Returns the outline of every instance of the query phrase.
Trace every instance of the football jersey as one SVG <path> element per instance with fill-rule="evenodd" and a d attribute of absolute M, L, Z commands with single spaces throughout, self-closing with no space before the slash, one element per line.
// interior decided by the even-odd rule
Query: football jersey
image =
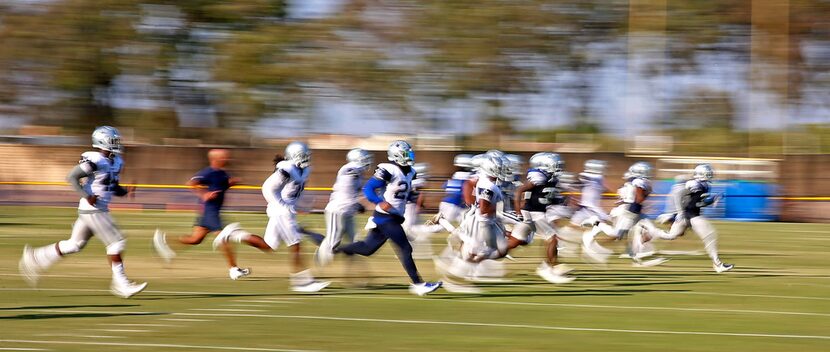
<path fill-rule="evenodd" d="M 601 175 L 590 173 L 580 173 L 580 179 L 582 186 L 580 204 L 585 207 L 590 207 L 599 208 L 603 192 L 605 188 L 603 182 L 603 176 Z"/>
<path fill-rule="evenodd" d="M 310 168 L 300 168 L 288 161 L 282 161 L 277 164 L 275 172 L 263 183 L 262 190 L 263 195 L 268 202 L 268 208 L 279 207 L 285 205 L 294 206 L 301 195 L 310 172 Z"/>
<path fill-rule="evenodd" d="M 412 189 L 412 182 L 416 177 L 416 173 L 413 168 L 409 167 L 409 172 L 405 174 L 400 166 L 390 163 L 382 163 L 377 165 L 377 168 L 373 177 L 384 181 L 386 185 L 383 191 L 382 197 L 385 202 L 389 203 L 397 214 L 401 215 L 405 214 L 405 208 Z M 381 213 L 387 213 L 377 204 L 375 210 Z"/>
<path fill-rule="evenodd" d="M 333 186 L 328 205 L 325 208 L 331 211 L 343 211 L 351 209 L 357 204 L 362 193 L 361 192 L 363 180 L 362 174 L 364 169 L 354 162 L 349 162 L 342 166 L 339 170 L 337 174 L 336 180 Z"/>
<path fill-rule="evenodd" d="M 643 190 L 644 195 L 644 199 L 648 197 L 651 192 L 651 184 L 650 180 L 643 178 L 633 178 L 622 187 L 619 191 L 620 200 L 624 203 L 629 204 L 628 210 L 636 214 L 640 213 L 642 209 L 642 203 L 636 203 L 636 191 L 638 188 Z"/>
<path fill-rule="evenodd" d="M 530 169 L 527 174 L 527 180 L 534 186 L 524 193 L 524 202 L 523 210 L 535 212 L 544 212 L 549 205 L 558 204 L 557 200 L 559 193 L 556 187 L 558 183 L 558 179 L 553 175 L 538 169 Z"/>
<path fill-rule="evenodd" d="M 481 220 L 495 220 L 494 216 L 490 217 L 483 215 L 478 207 L 478 205 L 481 200 L 485 200 L 494 205 L 503 201 L 503 194 L 497 183 L 493 181 L 488 177 L 480 177 L 476 185 L 475 191 L 476 193 L 476 217 Z"/>
<path fill-rule="evenodd" d="M 453 174 L 452 178 L 447 181 L 444 185 L 445 196 L 442 200 L 442 202 L 452 204 L 457 206 L 464 207 L 464 201 L 462 191 L 464 182 L 470 178 L 470 172 L 458 171 Z"/>
<path fill-rule="evenodd" d="M 666 204 L 664 212 L 667 213 L 677 213 L 683 210 L 682 200 L 686 192 L 685 183 L 677 183 L 672 186 L 668 197 L 665 204 Z"/>
<path fill-rule="evenodd" d="M 118 183 L 121 170 L 123 166 L 123 160 L 118 154 L 112 154 L 109 158 L 97 151 L 90 151 L 82 154 L 79 163 L 83 165 L 87 165 L 91 170 L 91 175 L 87 177 L 83 187 L 86 192 L 97 196 L 97 200 L 94 206 L 89 203 L 85 198 L 81 198 L 78 209 L 84 211 L 109 211 L 108 206 L 112 199 L 113 191 L 113 187 Z"/>
<path fill-rule="evenodd" d="M 703 207 L 707 205 L 703 205 L 703 200 L 709 197 L 710 187 L 711 189 L 709 182 L 698 180 L 690 180 L 685 183 L 685 188 L 689 198 L 684 208 L 686 216 L 690 219 L 700 215 L 702 206 Z"/>
<path fill-rule="evenodd" d="M 416 177 L 412 181 L 411 185 L 411 189 L 407 201 L 409 203 L 417 203 L 418 199 L 420 195 L 420 190 L 426 187 L 426 179 L 418 178 L 416 173 Z"/>

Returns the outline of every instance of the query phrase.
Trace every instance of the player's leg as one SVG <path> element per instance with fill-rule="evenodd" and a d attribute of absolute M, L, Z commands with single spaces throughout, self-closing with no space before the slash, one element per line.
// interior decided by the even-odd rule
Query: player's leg
<path fill-rule="evenodd" d="M 122 254 L 126 247 L 126 240 L 108 212 L 100 212 L 89 214 L 81 214 L 80 217 L 98 238 L 105 245 L 108 258 L 111 265 L 112 275 L 111 292 L 115 295 L 124 298 L 128 298 L 140 292 L 147 287 L 147 283 L 134 283 L 127 278 L 125 271 Z"/>
<path fill-rule="evenodd" d="M 552 225 L 551 219 L 544 213 L 540 213 L 534 220 L 537 236 L 544 239 L 545 247 L 545 258 L 536 269 L 536 273 L 541 277 L 549 282 L 556 284 L 561 284 L 573 281 L 576 278 L 565 276 L 572 270 L 569 266 L 558 263 L 559 240 L 556 229 Z"/>
<path fill-rule="evenodd" d="M 408 276 L 412 282 L 409 289 L 411 293 L 421 296 L 437 290 L 442 284 L 441 282 L 432 283 L 423 281 L 420 276 L 414 260 L 412 257 L 412 248 L 404 230 L 400 224 L 390 221 L 378 225 L 378 230 L 395 244 L 397 255 Z"/>
<path fill-rule="evenodd" d="M 191 245 L 197 245 L 201 243 L 207 235 L 211 232 L 218 231 L 218 229 L 212 230 L 206 227 L 196 225 L 198 226 L 194 226 L 190 235 L 178 237 L 177 241 L 179 244 L 188 246 Z M 179 247 L 185 247 L 183 246 L 176 246 Z"/>
<path fill-rule="evenodd" d="M 281 241 L 284 243 L 290 252 L 292 267 L 292 271 L 289 277 L 292 291 L 301 292 L 317 292 L 328 286 L 331 282 L 324 282 L 316 281 L 311 272 L 305 265 L 302 259 L 301 250 L 301 234 L 296 219 L 295 214 L 287 211 L 281 211 L 274 214 L 270 217 L 266 233 L 265 241 L 272 249 L 276 249 Z"/>
<path fill-rule="evenodd" d="M 345 235 L 347 244 L 353 242 L 354 236 L 354 230 L 353 215 L 343 212 L 325 210 L 324 216 L 326 222 L 327 234 L 320 244 L 315 254 L 315 260 L 318 265 L 323 266 L 329 264 L 333 259 L 334 251 L 341 243 Z"/>
<path fill-rule="evenodd" d="M 348 255 L 352 255 L 356 254 L 364 256 L 369 256 L 375 253 L 388 239 L 379 229 L 379 224 L 378 227 L 371 229 L 362 241 L 356 241 L 347 245 L 335 248 L 334 253 L 343 253 Z"/>
<path fill-rule="evenodd" d="M 84 247 L 92 235 L 92 231 L 79 217 L 73 225 L 72 232 L 69 239 L 50 244 L 42 247 L 32 248 L 27 245 L 24 248 L 23 254 L 19 263 L 19 269 L 23 278 L 33 287 L 37 284 L 40 274 L 48 269 L 66 255 L 78 252 Z"/>
<path fill-rule="evenodd" d="M 714 270 L 719 273 L 733 269 L 733 265 L 722 263 L 719 257 L 717 245 L 718 236 L 714 228 L 709 221 L 702 216 L 697 216 L 689 220 L 692 229 L 701 239 L 704 245 L 704 248 L 712 261 Z"/>

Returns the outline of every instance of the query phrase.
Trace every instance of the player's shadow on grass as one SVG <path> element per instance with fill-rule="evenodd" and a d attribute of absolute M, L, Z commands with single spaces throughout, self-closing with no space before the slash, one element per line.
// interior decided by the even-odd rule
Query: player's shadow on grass
<path fill-rule="evenodd" d="M 186 299 L 222 298 L 252 298 L 268 296 L 274 296 L 270 293 L 254 294 L 250 294 L 218 293 L 200 293 L 186 294 L 145 294 L 131 298 L 132 300 L 141 301 L 167 300 Z"/>
<path fill-rule="evenodd" d="M 86 318 L 107 317 L 130 316 L 143 316 L 166 315 L 170 313 L 148 313 L 143 313 L 55 313 L 33 314 L 24 314 L 4 317 L 0 317 L 0 320 L 30 320 L 49 319 L 72 318 Z"/>
<path fill-rule="evenodd" d="M 449 296 L 443 296 L 436 299 L 459 299 L 479 297 L 483 298 L 506 297 L 573 297 L 596 296 L 629 296 L 642 293 L 681 292 L 689 292 L 689 290 L 669 290 L 647 289 L 586 289 L 582 290 L 552 291 L 527 291 L 505 292 L 490 293 L 486 292 L 479 294 L 456 294 Z M 476 287 L 483 288 L 481 285 Z"/>
<path fill-rule="evenodd" d="M 112 308 L 135 307 L 140 305 L 132 304 L 110 304 L 102 305 L 86 304 L 84 305 L 63 305 L 41 306 L 33 306 L 11 307 L 6 307 L 0 308 L 0 310 L 24 310 L 47 309 L 60 309 L 85 308 L 99 308 L 103 307 L 108 308 Z"/>

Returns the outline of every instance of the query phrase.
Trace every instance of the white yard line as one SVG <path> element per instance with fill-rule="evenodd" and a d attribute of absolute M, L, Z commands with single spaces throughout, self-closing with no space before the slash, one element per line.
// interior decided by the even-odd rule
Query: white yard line
<path fill-rule="evenodd" d="M 575 308 L 618 309 L 641 310 L 685 311 L 697 312 L 724 313 L 761 314 L 795 315 L 812 316 L 825 316 L 830 317 L 830 313 L 797 312 L 781 311 L 751 310 L 722 309 L 712 308 L 693 308 L 671 307 L 635 306 L 605 305 L 583 304 L 548 303 L 526 302 L 507 301 L 459 299 L 455 300 L 425 300 L 420 298 L 398 297 L 353 296 L 329 296 L 324 298 L 347 299 L 370 299 L 393 300 L 415 300 L 433 302 L 472 303 L 504 305 L 543 306 Z"/>
<path fill-rule="evenodd" d="M 196 319 L 176 318 L 161 318 L 160 320 L 168 321 L 187 322 L 208 322 L 213 321 L 215 320 L 205 319 Z"/>
<path fill-rule="evenodd" d="M 264 310 L 250 309 L 240 309 L 220 308 L 192 308 L 187 310 L 200 311 L 208 311 L 227 312 L 261 312 Z"/>
<path fill-rule="evenodd" d="M 95 325 L 104 326 L 110 326 L 141 327 L 180 327 L 179 325 L 163 324 L 148 324 L 128 323 L 101 323 Z"/>
<path fill-rule="evenodd" d="M 50 351 L 50 349 L 32 348 L 23 348 L 5 347 L 0 347 L 0 351 Z"/>
<path fill-rule="evenodd" d="M 94 331 L 113 332 L 132 333 L 141 332 L 139 333 L 148 332 L 153 332 L 154 330 L 131 329 L 85 329 L 83 330 L 90 331 Z"/>
<path fill-rule="evenodd" d="M 347 321 L 402 324 L 413 325 L 440 325 L 486 327 L 545 330 L 604 332 L 634 334 L 692 335 L 713 336 L 752 337 L 798 339 L 807 339 L 830 340 L 830 336 L 757 333 L 719 332 L 666 330 L 645 330 L 575 327 L 516 324 L 507 324 L 449 321 L 415 320 L 385 319 L 323 316 L 295 315 L 257 314 L 214 314 L 192 313 L 172 313 L 176 315 L 193 316 L 238 317 L 266 318 L 312 320 Z"/>
<path fill-rule="evenodd" d="M 764 298 L 787 299 L 792 299 L 815 300 L 825 300 L 830 301 L 830 298 L 826 297 L 819 297 L 797 296 L 774 295 L 752 294 L 738 294 L 728 293 L 706 292 L 694 292 L 691 291 L 687 292 L 667 292 L 673 294 L 679 294 L 702 295 L 722 296 L 743 297 L 755 297 Z"/>
<path fill-rule="evenodd" d="M 70 334 L 51 333 L 47 334 L 36 334 L 32 336 L 39 336 L 58 337 L 62 337 L 62 336 L 75 338 L 82 337 L 100 339 L 98 338 L 105 339 L 121 339 L 126 337 L 119 336 L 99 335 L 86 335 Z"/>
<path fill-rule="evenodd" d="M 262 303 L 283 304 L 294 304 L 301 303 L 303 302 L 293 301 L 288 301 L 270 300 L 266 300 L 262 299 L 264 300 L 233 300 L 233 302 L 248 303 Z"/>
<path fill-rule="evenodd" d="M 106 342 L 78 341 L 60 341 L 38 340 L 15 340 L 5 339 L 0 342 L 34 344 L 53 344 L 76 345 L 105 346 L 120 346 L 143 347 L 170 348 L 195 349 L 224 350 L 253 351 L 291 352 L 308 352 L 311 350 L 282 349 L 262 348 L 227 346 L 197 345 L 167 344 L 146 343 Z"/>
<path fill-rule="evenodd" d="M 270 307 L 269 305 L 259 304 L 225 304 L 222 306 L 231 307 L 246 307 L 261 308 Z"/>

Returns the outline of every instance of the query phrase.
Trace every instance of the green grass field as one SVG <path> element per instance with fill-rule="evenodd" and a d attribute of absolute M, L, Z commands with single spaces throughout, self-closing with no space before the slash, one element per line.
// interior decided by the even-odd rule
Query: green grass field
<path fill-rule="evenodd" d="M 130 278 L 151 283 L 146 291 L 127 301 L 108 294 L 110 272 L 102 245 L 93 239 L 84 251 L 62 261 L 43 277 L 38 290 L 29 288 L 18 275 L 17 265 L 24 243 L 41 246 L 67 238 L 75 216 L 75 209 L 26 207 L 0 207 L 0 350 L 109 351 L 187 351 L 220 350 L 255 351 L 314 350 L 337 351 L 400 351 L 409 350 L 468 351 L 830 351 L 830 226 L 819 224 L 717 222 L 723 259 L 737 265 L 733 273 L 714 274 L 707 256 L 677 255 L 662 267 L 634 269 L 628 260 L 614 258 L 607 268 L 596 268 L 571 257 L 564 260 L 575 267 L 576 282 L 558 287 L 547 283 L 533 273 L 543 253 L 539 244 L 513 252 L 518 261 L 507 263 L 510 282 L 479 286 L 486 292 L 478 295 L 452 294 L 442 290 L 425 298 L 408 294 L 406 277 L 389 245 L 347 272 L 340 259 L 315 274 L 333 281 L 332 287 L 317 295 L 296 294 L 287 289 L 287 253 L 267 256 L 250 248 L 239 248 L 240 263 L 254 270 L 249 279 L 230 281 L 222 256 L 211 251 L 210 237 L 200 246 L 182 252 L 170 267 L 155 257 L 150 244 L 153 229 L 159 227 L 174 235 L 189 232 L 193 213 L 179 213 L 119 211 L 113 214 L 129 239 L 125 261 Z M 690 234 L 676 241 L 657 243 L 660 250 L 701 250 L 698 238 Z M 265 214 L 232 213 L 226 219 L 240 221 L 249 229 L 262 232 L 266 219 Z M 322 215 L 308 215 L 300 219 L 305 226 L 322 231 Z M 430 260 L 419 260 L 419 268 L 426 279 L 438 279 Z M 444 234 L 434 237 L 435 251 L 444 240 Z M 314 246 L 305 247 L 309 264 Z"/>

